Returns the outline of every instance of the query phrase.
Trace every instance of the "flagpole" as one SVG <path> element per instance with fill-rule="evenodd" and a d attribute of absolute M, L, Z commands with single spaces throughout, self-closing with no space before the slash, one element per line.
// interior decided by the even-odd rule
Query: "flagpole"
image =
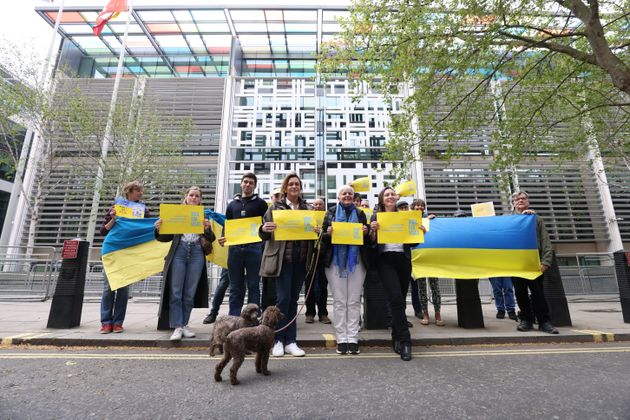
<path fill-rule="evenodd" d="M 133 0 L 128 0 L 128 10 L 126 23 L 121 50 L 119 56 L 117 69 L 110 105 L 107 122 L 103 139 L 101 153 L 97 170 L 97 174 L 94 186 L 94 192 L 93 196 L 86 240 L 91 244 L 93 243 L 100 202 L 100 196 L 103 183 L 105 161 L 107 157 L 109 147 L 111 140 L 111 133 L 113 121 L 113 115 L 115 111 L 118 92 L 123 71 L 124 57 L 128 35 L 131 17 L 133 10 Z"/>
<path fill-rule="evenodd" d="M 39 147 L 38 135 L 29 128 L 24 140 L 16 168 L 15 177 L 5 217 L 5 221 L 0 239 L 0 246 L 8 245 L 11 242 L 17 241 L 21 235 L 17 232 L 13 232 L 13 227 L 17 227 L 21 230 L 23 216 L 28 212 L 24 211 L 19 212 L 18 220 L 14 220 L 16 212 L 18 206 L 23 208 L 27 199 L 20 193 L 25 193 L 23 183 L 26 178 L 31 183 L 34 173 L 34 164 L 39 157 L 36 149 Z M 49 69 L 52 62 L 52 56 L 54 51 L 54 47 L 63 13 L 65 0 L 61 0 L 57 13 L 51 39 L 49 45 L 47 56 L 42 68 L 40 77 L 42 92 L 45 95 L 49 93 L 49 85 L 48 81 L 53 78 L 48 76 L 53 73 Z M 33 162 L 24 175 L 24 178 L 22 177 L 27 161 Z M 38 81 L 35 81 L 35 88 L 38 88 Z M 30 150 L 30 159 L 28 158 Z"/>

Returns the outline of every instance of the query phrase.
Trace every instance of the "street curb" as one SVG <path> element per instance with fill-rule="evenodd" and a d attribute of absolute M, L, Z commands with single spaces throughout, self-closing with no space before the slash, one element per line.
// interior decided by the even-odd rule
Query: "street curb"
<path fill-rule="evenodd" d="M 484 345 L 529 344 L 574 343 L 594 343 L 607 342 L 630 341 L 630 333 L 611 334 L 603 336 L 597 334 L 543 335 L 528 335 L 485 337 L 455 337 L 412 339 L 412 346 L 451 346 Z M 31 338 L 8 337 L 0 339 L 3 346 L 18 345 L 69 347 L 134 347 L 164 349 L 169 348 L 208 348 L 208 339 L 192 339 L 175 342 L 165 339 L 106 339 L 84 338 Z M 364 347 L 389 347 L 391 343 L 390 339 L 380 338 L 361 340 L 360 345 Z M 327 348 L 325 339 L 305 339 L 299 340 L 300 346 L 308 348 Z"/>

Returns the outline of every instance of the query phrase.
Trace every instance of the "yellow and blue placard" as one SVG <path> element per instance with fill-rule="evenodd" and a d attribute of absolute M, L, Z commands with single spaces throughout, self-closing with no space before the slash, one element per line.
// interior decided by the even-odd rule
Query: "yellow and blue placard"
<path fill-rule="evenodd" d="M 145 211 L 146 207 L 145 204 L 128 200 L 121 197 L 117 197 L 115 201 L 115 209 L 117 217 L 132 218 L 144 218 Z"/>
<path fill-rule="evenodd" d="M 221 235 L 222 229 L 223 231 L 223 226 L 214 220 L 210 220 L 213 232 L 215 233 L 215 239 L 212 244 L 212 252 L 206 256 L 206 260 L 212 262 L 217 265 L 227 269 L 228 246 L 222 246 L 218 244 L 218 239 Z"/>
<path fill-rule="evenodd" d="M 204 220 L 204 211 L 203 206 L 199 206 L 180 204 L 160 204 L 160 217 L 162 220 L 162 225 L 160 228 L 160 234 L 176 234 L 195 233 L 202 234 L 204 231 L 203 218 Z"/>
<path fill-rule="evenodd" d="M 377 220 L 379 224 L 379 228 L 377 234 L 377 241 L 379 244 L 398 243 L 410 243 L 415 244 L 424 242 L 424 234 L 420 227 L 422 224 L 422 212 L 418 211 L 403 211 L 399 212 L 377 212 Z"/>
<path fill-rule="evenodd" d="M 360 223 L 340 222 L 332 222 L 332 236 L 331 240 L 332 244 L 355 245 L 363 245 L 364 241 L 363 228 L 364 224 Z"/>
<path fill-rule="evenodd" d="M 313 240 L 317 239 L 317 235 L 313 229 L 317 222 L 314 211 L 310 210 L 273 210 L 272 214 L 276 227 L 274 234 L 274 239 L 279 241 L 294 240 Z"/>
<path fill-rule="evenodd" d="M 411 180 L 402 183 L 395 187 L 395 191 L 398 195 L 403 196 L 411 196 L 415 195 L 416 191 L 416 186 L 415 181 Z"/>
<path fill-rule="evenodd" d="M 495 216 L 476 218 L 436 218 L 431 221 L 431 231 L 425 235 L 425 242 L 412 250 L 412 266 L 414 278 L 431 277 L 441 277 L 461 279 L 474 279 L 494 277 L 512 276 L 533 279 L 541 275 L 539 270 L 540 264 L 536 234 L 536 223 L 534 215 L 514 215 L 510 216 Z"/>
<path fill-rule="evenodd" d="M 353 190 L 356 192 L 369 192 L 370 190 L 370 177 L 362 177 L 349 182 L 349 185 L 352 186 Z"/>
<path fill-rule="evenodd" d="M 262 217 L 258 216 L 259 217 L 254 217 L 234 219 L 229 219 L 225 221 L 225 236 L 226 240 L 225 245 L 228 246 L 260 242 L 262 241 L 258 234 L 258 230 L 262 223 Z"/>

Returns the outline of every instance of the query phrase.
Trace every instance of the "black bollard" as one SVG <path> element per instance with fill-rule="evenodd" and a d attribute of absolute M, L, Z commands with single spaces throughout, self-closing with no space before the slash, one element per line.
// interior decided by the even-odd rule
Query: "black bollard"
<path fill-rule="evenodd" d="M 565 293 L 561 278 L 559 267 L 557 263 L 555 252 L 553 254 L 552 264 L 544 274 L 543 286 L 545 298 L 549 307 L 551 322 L 555 327 L 571 327 L 572 323 Z"/>
<path fill-rule="evenodd" d="M 455 279 L 458 325 L 459 327 L 468 329 L 477 328 L 485 328 L 481 303 L 478 287 L 479 280 L 475 279 L 465 280 Z"/>
<path fill-rule="evenodd" d="M 378 272 L 375 268 L 368 268 L 364 285 L 364 297 L 363 301 L 364 315 L 365 329 L 384 329 L 388 328 L 389 321 L 386 314 L 387 299 Z"/>
<path fill-rule="evenodd" d="M 62 264 L 56 286 L 50 310 L 47 326 L 49 328 L 71 328 L 80 325 L 89 250 L 89 241 L 71 240 L 65 241 L 62 253 Z"/>
<path fill-rule="evenodd" d="M 624 323 L 630 323 L 630 252 L 618 251 L 613 253 L 615 264 L 616 277 L 617 279 L 621 306 Z"/>

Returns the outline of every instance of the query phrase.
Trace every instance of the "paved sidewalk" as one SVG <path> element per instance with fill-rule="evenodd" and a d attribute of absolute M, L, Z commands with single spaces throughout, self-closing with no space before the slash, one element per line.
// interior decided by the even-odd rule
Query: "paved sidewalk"
<path fill-rule="evenodd" d="M 100 335 L 99 304 L 94 302 L 84 302 L 80 327 L 69 329 L 46 329 L 51 300 L 43 302 L 0 302 L 0 337 L 3 345 L 21 344 L 65 346 L 87 346 L 186 347 L 206 347 L 212 330 L 212 325 L 203 325 L 202 321 L 209 310 L 205 309 L 193 309 L 190 326 L 197 334 L 196 338 L 173 343 L 169 340 L 170 332 L 156 330 L 158 304 L 130 300 L 124 326 L 125 333 Z M 414 346 L 523 343 L 630 341 L 630 324 L 624 324 L 619 301 L 574 301 L 569 304 L 573 326 L 559 328 L 560 335 L 551 335 L 536 331 L 523 333 L 516 330 L 516 322 L 508 319 L 499 320 L 495 318 L 494 304 L 483 304 L 485 329 L 462 329 L 457 326 L 456 306 L 452 304 L 442 305 L 442 316 L 446 323 L 443 328 L 433 324 L 424 327 L 408 308 L 408 318 L 413 324 L 411 331 Z M 298 342 L 305 347 L 334 348 L 333 326 L 319 323 L 306 324 L 302 314 L 298 318 Z M 360 332 L 362 346 L 389 346 L 390 334 L 388 330 L 364 330 Z M 220 314 L 228 313 L 225 304 L 221 309 Z M 613 295 L 605 299 L 614 299 Z"/>

